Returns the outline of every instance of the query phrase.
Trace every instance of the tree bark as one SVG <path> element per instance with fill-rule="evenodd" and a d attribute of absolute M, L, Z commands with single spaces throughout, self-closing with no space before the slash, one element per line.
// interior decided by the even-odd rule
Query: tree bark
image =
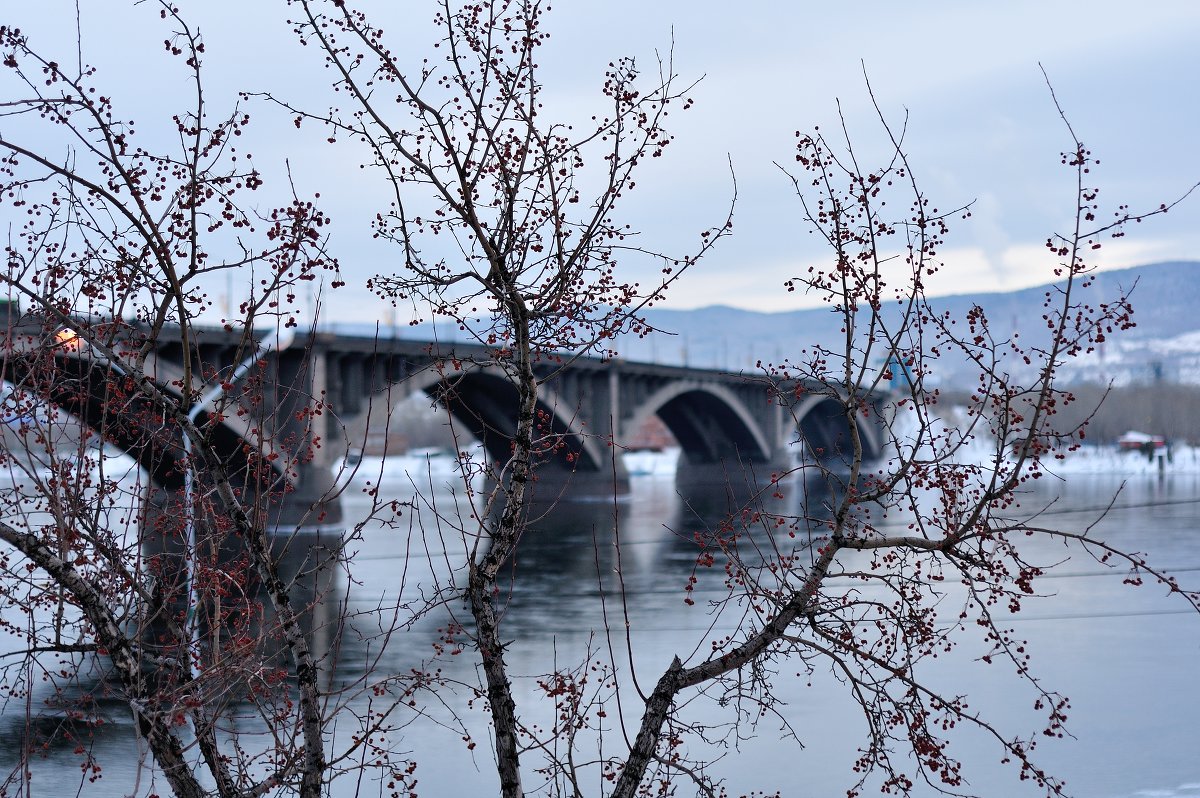
<path fill-rule="evenodd" d="M 120 679 L 141 734 L 148 744 L 153 757 L 178 798 L 204 798 L 209 794 L 196 779 L 184 755 L 182 742 L 161 713 L 146 706 L 152 700 L 142 679 L 141 662 L 130 641 L 113 616 L 105 598 L 93 584 L 34 535 L 22 532 L 0 521 L 0 538 L 18 550 L 76 598 L 80 608 L 95 631 L 97 643 L 106 651 Z"/>
<path fill-rule="evenodd" d="M 507 488 L 500 480 L 495 490 L 503 492 L 505 504 L 488 550 L 481 561 L 470 563 L 468 590 L 471 609 L 476 625 L 476 642 L 483 663 L 494 730 L 498 774 L 503 798 L 521 798 L 523 791 L 520 771 L 515 702 L 504 659 L 504 649 L 492 600 L 497 591 L 497 576 L 502 566 L 513 557 L 522 530 L 529 483 L 532 477 L 532 461 L 538 385 L 532 366 L 532 352 L 527 311 L 516 289 L 512 288 L 506 306 L 514 327 L 514 376 L 518 391 L 519 407 L 512 454 L 508 463 L 509 479 Z"/>
<path fill-rule="evenodd" d="M 722 655 L 685 670 L 677 655 L 661 677 L 648 698 L 639 731 L 612 794 L 612 798 L 634 798 L 662 737 L 662 729 L 676 696 L 682 689 L 715 679 L 762 657 L 767 648 L 782 638 L 791 624 L 810 609 L 834 559 L 841 547 L 838 541 L 830 540 L 825 546 L 804 583 L 758 633 L 750 636 L 743 644 Z"/>

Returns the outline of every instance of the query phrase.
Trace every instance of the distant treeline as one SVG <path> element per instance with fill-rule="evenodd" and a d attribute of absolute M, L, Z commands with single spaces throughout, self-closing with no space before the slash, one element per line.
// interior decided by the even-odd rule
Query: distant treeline
<path fill-rule="evenodd" d="M 1170 442 L 1184 442 L 1194 445 L 1200 443 L 1200 386 L 1162 383 L 1129 386 L 1110 389 L 1100 385 L 1081 385 L 1070 388 L 1078 400 L 1063 412 L 1063 419 L 1072 422 L 1083 419 L 1091 408 L 1097 408 L 1087 427 L 1085 440 L 1095 443 L 1112 443 L 1126 431 L 1133 430 L 1164 436 Z"/>
<path fill-rule="evenodd" d="M 1169 383 L 1159 383 L 1110 388 L 1094 384 L 1077 384 L 1068 388 L 1076 399 L 1058 412 L 1054 425 L 1060 429 L 1068 429 L 1090 417 L 1085 432 L 1084 443 L 1102 445 L 1115 443 L 1118 437 L 1130 430 L 1163 436 L 1170 442 L 1200 445 L 1200 386 Z M 965 405 L 971 403 L 968 395 L 946 392 L 941 402 L 947 405 Z"/>

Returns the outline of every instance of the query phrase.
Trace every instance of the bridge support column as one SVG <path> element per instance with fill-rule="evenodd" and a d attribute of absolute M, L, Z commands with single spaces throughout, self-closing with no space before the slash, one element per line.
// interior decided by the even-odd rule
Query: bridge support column
<path fill-rule="evenodd" d="M 194 631 L 206 628 L 218 642 L 226 625 L 241 623 L 253 608 L 229 606 L 254 602 L 259 575 L 247 555 L 247 541 L 216 492 L 211 473 L 196 468 L 191 485 L 182 470 L 190 467 L 183 453 L 191 450 L 194 463 L 203 463 L 199 447 L 214 446 L 228 471 L 237 498 L 259 532 L 265 531 L 281 575 L 300 592 L 312 569 L 340 551 L 343 529 L 342 509 L 329 465 L 333 453 L 320 436 L 322 405 L 315 400 L 326 393 L 326 358 L 303 351 L 282 351 L 267 362 L 271 372 L 258 380 L 247 379 L 245 392 L 237 397 L 243 413 L 271 444 L 271 459 L 245 454 L 250 443 L 222 424 L 212 424 L 189 449 L 180 434 L 165 450 L 165 456 L 176 460 L 172 467 L 154 470 L 159 480 L 146 494 L 140 521 L 142 546 L 155 583 L 156 619 L 152 619 L 150 637 L 167 648 L 189 643 L 165 635 L 169 617 Z M 309 563 L 293 573 L 284 559 Z M 207 415 L 201 415 L 201 427 L 208 423 Z"/>
<path fill-rule="evenodd" d="M 596 499 L 628 494 L 630 487 L 628 472 L 613 441 L 617 439 L 617 426 L 620 415 L 620 384 L 615 370 L 599 370 L 594 372 L 568 373 L 552 384 L 553 396 L 549 398 L 548 408 L 555 416 L 570 421 L 561 427 L 562 432 L 576 438 L 574 460 L 557 455 L 535 466 L 534 496 L 537 502 L 578 499 Z"/>
<path fill-rule="evenodd" d="M 236 529 L 224 507 L 212 497 L 211 485 L 199 479 L 190 494 L 181 487 L 151 487 L 142 501 L 141 540 L 147 572 L 153 579 L 152 603 L 142 635 L 168 661 L 184 663 L 191 657 L 213 656 L 233 639 L 272 628 L 269 603 L 261 592 L 261 575 L 248 556 L 246 538 Z M 264 527 L 277 573 L 288 586 L 289 595 L 314 648 L 321 653 L 330 645 L 326 617 L 332 605 L 344 531 L 340 501 L 330 493 L 333 479 L 326 468 L 303 465 L 295 489 L 272 491 L 256 495 L 253 487 L 240 491 L 249 511 Z M 154 678 L 163 680 L 164 689 L 184 674 L 165 667 Z M 278 652 L 278 643 L 271 637 L 262 638 L 262 655 L 270 657 Z"/>
<path fill-rule="evenodd" d="M 629 494 L 630 488 L 629 474 L 618 454 L 613 461 L 596 471 L 579 469 L 572 471 L 554 462 L 546 463 L 537 467 L 534 472 L 533 497 L 539 502 L 582 499 L 589 500 Z"/>
<path fill-rule="evenodd" d="M 182 486 L 152 486 L 144 497 L 140 525 L 143 549 L 163 589 L 170 593 L 180 584 L 187 570 L 185 563 L 187 557 L 225 562 L 235 560 L 244 554 L 246 543 L 220 502 L 214 497 L 211 484 L 201 479 L 193 487 L 189 510 L 189 497 Z M 334 492 L 333 475 L 323 466 L 301 466 L 296 486 L 256 494 L 254 487 L 242 487 L 239 491 L 244 508 L 263 525 L 272 541 L 286 541 L 294 537 L 307 540 L 322 539 L 327 547 L 339 548 L 344 526 L 341 504 Z"/>
<path fill-rule="evenodd" d="M 730 459 L 717 462 L 695 462 L 688 459 L 685 452 L 680 457 L 676 472 L 676 484 L 682 490 L 692 491 L 701 488 L 727 486 L 734 491 L 753 490 L 768 484 L 772 475 L 783 474 L 791 465 L 784 454 L 770 461 Z"/>

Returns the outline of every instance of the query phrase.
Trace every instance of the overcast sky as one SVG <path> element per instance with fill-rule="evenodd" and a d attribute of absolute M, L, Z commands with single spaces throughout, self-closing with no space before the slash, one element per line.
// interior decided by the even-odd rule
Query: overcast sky
<path fill-rule="evenodd" d="M 1049 234 L 1067 228 L 1073 208 L 1071 175 L 1059 165 L 1059 153 L 1071 144 L 1038 68 L 1043 64 L 1077 133 L 1103 162 L 1095 176 L 1107 201 L 1147 208 L 1173 199 L 1200 179 L 1200 47 L 1200 2 L 1146 2 L 845 2 L 840 3 L 689 0 L 557 0 L 545 23 L 553 35 L 541 63 L 552 104 L 574 113 L 597 101 L 605 64 L 616 56 L 633 55 L 644 65 L 674 42 L 675 69 L 684 79 L 697 79 L 694 110 L 675 116 L 676 146 L 644 173 L 622 213 L 650 244 L 685 242 L 722 217 L 730 195 L 729 159 L 739 182 L 734 235 L 673 291 L 668 306 L 691 307 L 720 303 L 764 311 L 804 307 L 805 298 L 783 291 L 783 281 L 828 257 L 804 227 L 789 182 L 774 164 L 792 161 L 795 131 L 833 130 L 840 102 L 855 139 L 868 151 L 881 135 L 869 109 L 863 66 L 886 113 L 897 123 L 909 114 L 908 150 L 923 190 L 942 208 L 973 202 L 973 219 L 956 225 L 942 254 L 948 267 L 931 288 L 937 293 L 1011 289 L 1049 281 L 1053 265 L 1041 246 Z M 281 175 L 285 158 L 301 193 L 319 191 L 335 222 L 332 242 L 349 283 L 327 301 L 330 318 L 360 320 L 386 313 L 362 285 L 371 274 L 389 271 L 394 252 L 370 240 L 367 226 L 382 196 L 376 176 L 358 170 L 353 152 L 321 145 L 261 104 L 252 103 L 254 159 L 268 175 Z M 322 102 L 327 76 L 311 48 L 300 48 L 285 21 L 290 13 L 283 0 L 180 0 L 181 10 L 205 35 L 209 104 L 231 106 L 239 88 Z M 100 84 L 132 118 L 166 121 L 186 77 L 161 52 L 164 30 L 153 7 L 120 0 L 80 0 L 84 60 L 101 67 Z M 1101 250 L 1100 263 L 1108 268 L 1199 256 L 1199 197 Z M 75 2 L 42 0 L 4 5 L 0 19 L 72 57 Z M 405 53 L 434 56 L 427 25 L 434 8 L 428 0 L 361 1 Z"/>

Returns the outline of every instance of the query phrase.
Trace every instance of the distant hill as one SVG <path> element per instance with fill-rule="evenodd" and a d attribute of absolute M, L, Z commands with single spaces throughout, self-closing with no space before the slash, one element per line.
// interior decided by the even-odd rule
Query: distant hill
<path fill-rule="evenodd" d="M 1077 295 L 1091 304 L 1106 303 L 1131 288 L 1136 327 L 1114 336 L 1097 353 L 1074 364 L 1064 376 L 1069 380 L 1126 383 L 1163 379 L 1200 384 L 1200 261 L 1175 261 L 1098 273 L 1090 287 Z M 623 358 L 739 370 L 753 368 L 757 360 L 776 362 L 812 344 L 835 346 L 840 328 L 838 316 L 822 308 L 763 314 L 720 305 L 686 311 L 654 309 L 647 314 L 651 324 L 674 335 L 621 343 Z M 933 300 L 934 307 L 960 319 L 976 304 L 984 308 L 996 337 L 1008 337 L 1015 329 L 1027 343 L 1047 334 L 1041 317 L 1048 284 L 1016 291 L 954 295 Z M 969 383 L 973 377 L 962 363 L 948 362 L 939 365 L 938 371 L 944 383 Z M 1018 363 L 1008 366 L 1015 375 L 1023 365 Z"/>
<path fill-rule="evenodd" d="M 1078 296 L 1093 305 L 1110 301 L 1132 287 L 1135 327 L 1111 338 L 1098 352 L 1071 365 L 1062 375 L 1068 381 L 1132 384 L 1161 380 L 1200 384 L 1200 261 L 1173 261 L 1098 273 L 1091 286 Z M 651 309 L 645 316 L 662 333 L 642 339 L 630 336 L 617 342 L 618 354 L 624 359 L 738 371 L 753 370 L 757 361 L 778 362 L 812 345 L 836 346 L 840 327 L 839 317 L 824 308 L 765 313 L 716 305 L 692 310 Z M 1047 285 L 1010 292 L 964 294 L 933 299 L 934 307 L 960 319 L 976 304 L 984 308 L 996 337 L 1004 338 L 1018 330 L 1026 344 L 1046 335 L 1042 314 Z M 948 358 L 936 367 L 943 385 L 970 385 L 975 377 L 963 363 Z M 417 326 L 378 330 L 381 335 L 430 340 L 435 329 L 428 323 Z M 438 322 L 435 337 L 446 342 L 464 337 L 453 324 Z M 375 325 L 334 324 L 329 328 L 344 333 L 375 334 Z M 1025 367 L 1017 361 L 1004 366 L 1016 376 Z"/>
<path fill-rule="evenodd" d="M 1093 304 L 1110 300 L 1131 289 L 1136 326 L 1122 335 L 1131 340 L 1172 338 L 1200 328 L 1200 261 L 1175 261 L 1095 273 L 1093 285 L 1080 296 Z M 1008 326 L 1021 325 L 1040 318 L 1043 299 L 1049 284 L 1012 292 L 971 294 L 939 298 L 935 304 L 957 314 L 964 313 L 974 302 L 982 305 L 995 323 L 1008 318 Z"/>

